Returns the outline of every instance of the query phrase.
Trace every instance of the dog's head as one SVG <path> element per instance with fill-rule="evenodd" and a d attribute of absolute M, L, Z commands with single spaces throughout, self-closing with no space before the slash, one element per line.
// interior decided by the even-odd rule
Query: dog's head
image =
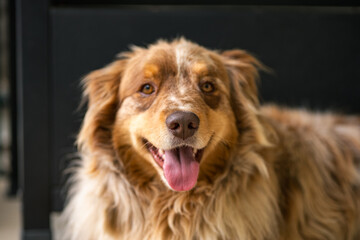
<path fill-rule="evenodd" d="M 80 145 L 91 154 L 109 154 L 121 161 L 123 167 L 136 165 L 137 169 L 146 168 L 146 171 L 158 173 L 168 187 L 176 191 L 187 191 L 194 187 L 202 171 L 221 171 L 221 167 L 227 163 L 225 155 L 237 144 L 247 145 L 266 144 L 267 142 L 257 115 L 258 103 L 256 83 L 257 69 L 261 64 L 253 57 L 241 50 L 233 50 L 220 53 L 208 50 L 184 39 L 179 39 L 171 42 L 160 41 L 146 48 L 134 47 L 131 52 L 122 53 L 120 59 L 102 69 L 90 73 L 85 79 L 85 94 L 89 99 L 88 109 L 79 138 Z"/>

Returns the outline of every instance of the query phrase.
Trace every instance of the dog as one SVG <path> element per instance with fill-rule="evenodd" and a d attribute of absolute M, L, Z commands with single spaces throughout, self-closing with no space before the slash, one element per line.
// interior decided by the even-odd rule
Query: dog
<path fill-rule="evenodd" d="M 132 47 L 129 51 L 120 54 L 118 59 L 103 68 L 92 72 L 84 78 L 84 97 L 88 102 L 88 108 L 77 141 L 81 159 L 75 171 L 67 204 L 63 216 L 66 222 L 65 239 L 77 240 L 120 239 L 182 239 L 277 240 L 318 239 L 351 240 L 360 239 L 360 117 L 329 113 L 315 113 L 302 109 L 292 109 L 271 104 L 260 106 L 257 88 L 258 71 L 265 68 L 261 62 L 245 51 L 236 49 L 225 51 L 208 50 L 184 38 L 179 38 L 171 41 L 160 40 L 146 48 Z"/>

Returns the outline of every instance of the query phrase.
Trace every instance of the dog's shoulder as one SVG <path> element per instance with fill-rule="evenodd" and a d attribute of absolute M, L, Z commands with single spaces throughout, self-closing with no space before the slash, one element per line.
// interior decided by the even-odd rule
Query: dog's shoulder
<path fill-rule="evenodd" d="M 286 207 L 285 219 L 295 216 L 302 216 L 311 221 L 323 223 L 332 218 L 337 219 L 337 223 L 327 225 L 326 230 L 341 239 L 341 231 L 346 228 L 349 233 L 355 230 L 348 223 L 359 211 L 358 207 L 360 194 L 360 116 L 347 116 L 330 112 L 313 112 L 303 109 L 296 109 L 284 108 L 272 105 L 261 108 L 261 115 L 277 135 L 277 141 L 273 151 L 274 167 L 280 186 L 282 205 Z M 309 237 L 320 231 L 320 227 L 310 226 L 300 218 L 295 221 L 288 221 L 289 236 L 291 231 L 298 226 L 309 229 Z M 348 215 L 342 215 L 340 211 L 344 212 Z"/>
<path fill-rule="evenodd" d="M 276 135 L 278 148 L 284 152 L 289 156 L 288 158 L 294 160 L 294 158 L 304 161 L 311 158 L 318 162 L 322 160 L 334 164 L 341 162 L 352 163 L 359 173 L 360 163 L 360 116 L 343 115 L 331 112 L 313 112 L 303 109 L 294 109 L 279 107 L 275 105 L 268 105 L 261 108 L 261 114 Z M 346 160 L 348 155 L 352 160 Z"/>
<path fill-rule="evenodd" d="M 334 112 L 329 112 L 311 111 L 304 109 L 294 109 L 272 105 L 266 105 L 261 108 L 260 113 L 266 120 L 270 122 L 272 126 L 276 129 L 278 133 L 283 134 L 298 135 L 301 139 L 301 136 L 306 137 L 312 136 L 323 137 L 327 137 L 323 140 L 329 139 L 329 133 L 331 138 L 351 139 L 355 142 L 360 142 L 360 116 L 339 114 Z"/>

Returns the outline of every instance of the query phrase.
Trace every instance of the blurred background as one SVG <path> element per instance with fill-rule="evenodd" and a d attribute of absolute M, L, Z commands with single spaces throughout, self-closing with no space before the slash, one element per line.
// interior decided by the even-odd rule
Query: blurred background
<path fill-rule="evenodd" d="M 11 164 L 17 164 L 17 160 L 12 161 L 12 155 L 11 153 L 15 144 L 12 143 L 12 127 L 11 116 L 12 112 L 11 105 L 11 92 L 9 74 L 10 76 L 10 68 L 9 64 L 10 58 L 9 45 L 9 33 L 10 29 L 9 24 L 8 2 L 4 0 L 0 0 L 0 240 L 15 240 L 20 239 L 20 228 L 21 224 L 20 207 L 20 198 L 17 193 L 18 184 L 17 167 Z"/>
<path fill-rule="evenodd" d="M 291 1 L 273 0 L 242 0 L 235 4 L 230 1 L 175 0 L 169 1 L 125 0 L 0 0 L 0 169 L 0 240 L 24 239 L 29 240 L 56 239 L 62 228 L 57 219 L 63 208 L 66 191 L 64 184 L 68 176 L 63 171 L 75 157 L 76 149 L 74 144 L 85 110 L 78 108 L 81 97 L 80 79 L 90 71 L 102 67 L 113 60 L 117 53 L 127 50 L 131 44 L 145 46 L 160 38 L 171 39 L 183 36 L 208 48 L 221 50 L 240 48 L 251 52 L 274 71 L 270 74 L 261 73 L 260 98 L 263 103 L 270 102 L 293 107 L 304 107 L 316 111 L 328 110 L 349 114 L 360 114 L 360 2 L 348 0 L 295 0 Z"/>

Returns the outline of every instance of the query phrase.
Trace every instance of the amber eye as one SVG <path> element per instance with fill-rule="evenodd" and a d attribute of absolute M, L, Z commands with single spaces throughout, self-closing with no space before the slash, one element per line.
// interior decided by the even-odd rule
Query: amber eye
<path fill-rule="evenodd" d="M 153 93 L 155 89 L 154 88 L 151 84 L 147 83 L 148 84 L 145 84 L 142 86 L 140 92 L 141 90 L 141 93 L 148 95 L 149 95 Z"/>
<path fill-rule="evenodd" d="M 213 84 L 209 82 L 206 82 L 202 84 L 201 85 L 200 87 L 201 89 L 204 93 L 210 93 L 214 91 L 214 89 L 215 89 Z"/>

